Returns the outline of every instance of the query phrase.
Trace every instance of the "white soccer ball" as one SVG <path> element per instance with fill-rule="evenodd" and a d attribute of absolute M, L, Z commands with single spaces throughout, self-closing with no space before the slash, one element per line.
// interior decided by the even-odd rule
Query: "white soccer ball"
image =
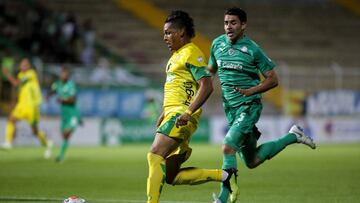
<path fill-rule="evenodd" d="M 65 203 L 86 203 L 86 200 L 83 199 L 76 196 L 72 196 L 67 198 L 62 202 Z"/>

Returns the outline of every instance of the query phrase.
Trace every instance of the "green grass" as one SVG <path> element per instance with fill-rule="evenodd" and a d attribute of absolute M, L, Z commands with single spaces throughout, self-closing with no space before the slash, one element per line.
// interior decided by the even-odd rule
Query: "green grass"
<path fill-rule="evenodd" d="M 147 172 L 146 155 L 149 145 L 128 145 L 126 146 L 105 148 L 97 147 L 70 147 L 65 162 L 59 164 L 51 160 L 43 160 L 42 155 L 42 149 L 33 147 L 25 148 L 16 148 L 10 151 L 0 151 L 0 202 L 59 202 L 66 197 L 75 194 L 87 199 L 89 203 L 98 202 L 145 202 L 145 196 Z M 302 202 L 360 202 L 360 144 L 344 144 L 340 145 L 321 145 L 315 151 L 300 145 L 291 146 L 276 157 L 257 168 L 252 170 L 245 168 L 243 164 L 239 163 L 239 182 L 241 191 L 240 202 L 287 203 Z M 193 186 L 166 186 L 163 191 L 161 199 L 165 202 L 211 202 L 211 193 L 219 191 L 219 183 L 208 183 L 203 185 Z M 219 168 L 221 164 L 221 155 L 220 146 L 198 145 L 192 145 L 194 150 L 190 160 L 186 162 L 184 166 L 194 166 L 212 168 Z"/>

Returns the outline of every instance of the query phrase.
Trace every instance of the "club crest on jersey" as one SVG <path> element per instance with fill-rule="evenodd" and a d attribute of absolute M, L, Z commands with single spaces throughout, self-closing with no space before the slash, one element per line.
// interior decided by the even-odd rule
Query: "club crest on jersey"
<path fill-rule="evenodd" d="M 230 56 L 234 56 L 236 54 L 236 50 L 232 48 L 231 47 L 228 51 L 228 53 Z"/>
<path fill-rule="evenodd" d="M 203 62 L 203 57 L 201 56 L 200 55 L 197 59 L 198 62 Z"/>

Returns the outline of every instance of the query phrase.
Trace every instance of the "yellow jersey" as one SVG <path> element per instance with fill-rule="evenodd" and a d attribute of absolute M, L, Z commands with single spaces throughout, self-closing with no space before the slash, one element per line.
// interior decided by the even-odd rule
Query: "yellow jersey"
<path fill-rule="evenodd" d="M 39 82 L 37 78 L 36 72 L 32 69 L 28 69 L 28 70 L 24 72 L 22 71 L 18 73 L 17 77 L 20 81 L 19 91 L 18 100 L 18 105 L 22 105 L 35 107 L 41 104 L 42 96 L 41 97 L 41 92 Z"/>
<path fill-rule="evenodd" d="M 166 81 L 164 87 L 164 112 L 168 112 L 170 111 L 174 112 L 183 113 L 194 100 L 196 95 L 199 88 L 197 81 L 204 77 L 212 77 L 206 69 L 207 65 L 205 57 L 201 50 L 193 43 L 188 43 L 173 53 L 166 66 Z M 202 109 L 198 109 L 198 113 L 200 113 Z"/>

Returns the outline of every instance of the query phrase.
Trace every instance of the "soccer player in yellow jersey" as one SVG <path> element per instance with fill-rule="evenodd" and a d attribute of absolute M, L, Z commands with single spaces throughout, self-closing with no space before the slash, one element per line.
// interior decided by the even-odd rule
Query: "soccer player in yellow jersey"
<path fill-rule="evenodd" d="M 20 61 L 20 71 L 16 78 L 9 73 L 6 69 L 3 69 L 3 72 L 12 85 L 18 87 L 19 91 L 16 106 L 12 111 L 9 117 L 8 121 L 6 125 L 5 136 L 5 142 L 2 147 L 5 149 L 11 149 L 13 140 L 15 135 L 15 129 L 17 120 L 23 120 L 27 121 L 30 125 L 32 129 L 33 134 L 38 137 L 42 145 L 46 147 L 45 158 L 49 158 L 51 155 L 51 149 L 52 143 L 47 140 L 44 133 L 38 129 L 38 125 L 40 117 L 41 92 L 39 84 L 36 73 L 31 67 L 29 59 L 25 58 Z"/>
<path fill-rule="evenodd" d="M 231 170 L 218 170 L 202 169 L 193 167 L 185 168 L 181 168 L 181 164 L 189 158 L 191 151 L 189 144 L 192 134 L 196 131 L 201 112 L 201 106 L 207 99 L 213 90 L 211 76 L 206 70 L 207 65 L 203 53 L 191 40 L 195 35 L 194 27 L 192 18 L 185 12 L 181 11 L 173 11 L 166 19 L 164 27 L 164 40 L 172 53 L 172 55 L 166 66 L 166 82 L 164 88 L 164 92 L 163 111 L 157 123 L 157 131 L 151 148 L 147 155 L 149 169 L 149 173 L 147 181 L 147 203 L 155 203 L 159 202 L 160 195 L 164 182 L 173 185 L 187 184 L 191 185 L 204 183 L 210 181 L 215 181 L 222 182 L 231 190 L 229 180 L 234 172 Z"/>

